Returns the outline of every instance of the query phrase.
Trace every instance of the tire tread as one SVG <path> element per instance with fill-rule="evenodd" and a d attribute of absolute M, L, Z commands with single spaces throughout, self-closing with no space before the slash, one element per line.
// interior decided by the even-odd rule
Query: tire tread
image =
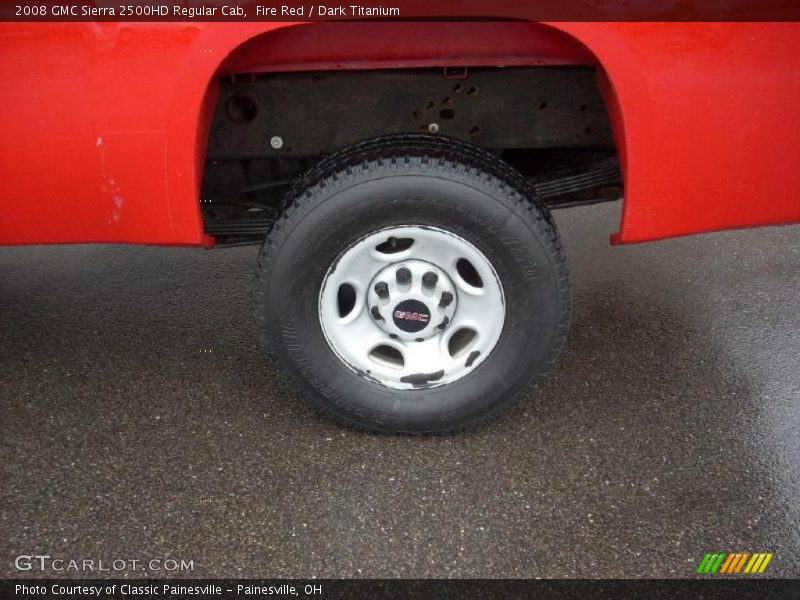
<path fill-rule="evenodd" d="M 259 343 L 278 372 L 299 395 L 318 408 L 323 408 L 303 387 L 309 383 L 297 379 L 287 367 L 280 349 L 269 336 L 265 314 L 268 279 L 275 252 L 291 229 L 291 224 L 314 197 L 325 188 L 345 185 L 365 172 L 390 167 L 396 170 L 413 167 L 416 163 L 451 174 L 458 174 L 481 180 L 485 184 L 513 198 L 515 203 L 547 245 L 547 249 L 557 274 L 560 298 L 557 333 L 552 342 L 541 368 L 534 372 L 512 397 L 501 403 L 492 411 L 469 423 L 415 434 L 451 434 L 487 424 L 518 403 L 534 389 L 555 363 L 565 343 L 571 312 L 569 274 L 565 255 L 551 214 L 529 182 L 506 162 L 493 154 L 476 146 L 447 137 L 418 134 L 398 134 L 378 137 L 359 142 L 322 160 L 295 181 L 285 195 L 275 220 L 258 255 L 256 275 L 256 319 L 259 330 Z M 326 414 L 351 427 L 376 433 L 410 433 L 365 425 L 326 410 Z"/>

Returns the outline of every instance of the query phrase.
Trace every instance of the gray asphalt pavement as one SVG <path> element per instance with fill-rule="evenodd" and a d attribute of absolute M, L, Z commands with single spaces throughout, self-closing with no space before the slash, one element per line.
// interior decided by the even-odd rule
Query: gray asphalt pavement
<path fill-rule="evenodd" d="M 97 246 L 0 249 L 0 554 L 3 576 L 77 575 L 70 572 L 17 571 L 13 559 L 25 553 L 94 560 L 176 558 L 194 561 L 193 577 L 682 577 L 691 575 L 704 554 L 711 551 L 775 552 L 766 575 L 800 577 L 800 226 L 723 233 L 613 249 L 606 240 L 618 221 L 619 206 L 607 205 L 556 212 L 574 280 L 574 315 L 566 350 L 550 378 L 524 403 L 488 427 L 453 437 L 414 438 L 373 436 L 340 427 L 295 398 L 258 351 L 253 317 L 252 282 L 256 249 L 203 250 Z M 161 575 L 125 569 L 120 575 Z"/>

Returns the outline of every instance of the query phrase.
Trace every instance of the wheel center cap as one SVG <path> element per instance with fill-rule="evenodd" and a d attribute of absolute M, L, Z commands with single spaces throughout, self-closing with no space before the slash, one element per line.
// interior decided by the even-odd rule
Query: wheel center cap
<path fill-rule="evenodd" d="M 457 302 L 456 290 L 449 276 L 439 267 L 426 261 L 412 259 L 386 265 L 373 279 L 368 290 L 367 308 L 375 324 L 388 333 L 391 338 L 409 341 L 421 341 L 446 331 L 453 319 Z"/>
<path fill-rule="evenodd" d="M 426 304 L 420 301 L 413 299 L 408 299 L 397 304 L 392 314 L 393 321 L 398 328 L 406 332 L 417 332 L 426 328 L 430 322 L 431 313 Z"/>

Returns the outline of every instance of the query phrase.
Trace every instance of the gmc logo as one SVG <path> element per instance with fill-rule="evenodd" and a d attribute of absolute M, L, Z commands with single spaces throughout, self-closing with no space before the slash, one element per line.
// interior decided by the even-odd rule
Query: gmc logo
<path fill-rule="evenodd" d="M 428 322 L 429 316 L 421 313 L 396 310 L 394 314 L 395 318 L 407 320 L 411 321 Z"/>

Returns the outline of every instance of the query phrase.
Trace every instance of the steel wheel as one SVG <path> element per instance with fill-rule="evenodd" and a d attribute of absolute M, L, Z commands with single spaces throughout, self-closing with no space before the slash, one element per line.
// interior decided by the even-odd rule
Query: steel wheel
<path fill-rule="evenodd" d="M 442 385 L 456 381 L 478 366 L 490 354 L 501 334 L 505 316 L 505 305 L 502 287 L 494 269 L 484 255 L 471 244 L 458 236 L 438 228 L 409 225 L 384 229 L 366 236 L 343 252 L 328 270 L 320 293 L 319 318 L 327 341 L 338 357 L 351 369 L 391 388 L 408 389 Z"/>

